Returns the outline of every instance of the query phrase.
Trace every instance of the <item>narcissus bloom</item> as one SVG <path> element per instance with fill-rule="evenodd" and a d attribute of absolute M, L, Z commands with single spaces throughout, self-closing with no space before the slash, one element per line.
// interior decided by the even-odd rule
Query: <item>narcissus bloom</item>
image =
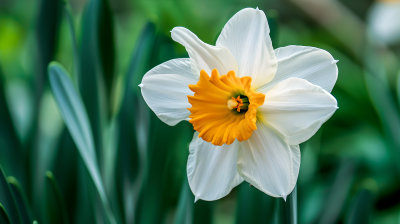
<path fill-rule="evenodd" d="M 149 106 L 161 120 L 169 125 L 175 125 L 182 120 L 186 120 L 193 124 L 195 132 L 189 147 L 190 153 L 187 165 L 187 173 L 190 187 L 197 200 L 215 200 L 225 196 L 236 186 L 245 180 L 268 195 L 285 198 L 293 189 L 297 180 L 300 164 L 300 155 L 299 144 L 313 136 L 323 123 L 331 117 L 337 108 L 337 101 L 330 93 L 336 81 L 338 72 L 335 59 L 326 51 L 314 47 L 292 46 L 273 49 L 269 33 L 269 28 L 265 14 L 259 9 L 246 8 L 234 15 L 223 28 L 215 46 L 204 43 L 194 34 L 184 27 L 177 27 L 172 30 L 172 39 L 183 45 L 191 57 L 171 60 L 157 66 L 145 74 L 141 84 L 142 95 Z"/>

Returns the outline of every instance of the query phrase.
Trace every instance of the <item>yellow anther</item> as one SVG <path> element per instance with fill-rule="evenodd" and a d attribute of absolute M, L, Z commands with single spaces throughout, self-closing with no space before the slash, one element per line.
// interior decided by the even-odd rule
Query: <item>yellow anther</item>
<path fill-rule="evenodd" d="M 236 98 L 232 97 L 232 99 L 228 100 L 227 105 L 228 109 L 232 110 L 233 109 L 237 109 L 238 112 L 240 112 L 240 110 L 243 105 L 243 101 L 244 100 L 240 99 L 240 95 Z"/>
<path fill-rule="evenodd" d="M 238 104 L 238 103 L 234 97 L 231 97 L 233 98 L 227 101 L 227 105 L 228 109 L 233 110 L 231 109 L 237 108 Z"/>

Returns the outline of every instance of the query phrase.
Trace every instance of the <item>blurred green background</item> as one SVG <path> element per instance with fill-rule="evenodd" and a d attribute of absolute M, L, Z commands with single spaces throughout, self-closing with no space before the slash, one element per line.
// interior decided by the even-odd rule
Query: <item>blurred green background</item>
<path fill-rule="evenodd" d="M 400 223 L 400 71 L 400 35 L 388 33 L 396 40 L 386 44 L 368 25 L 378 19 L 370 13 L 382 4 L 400 4 L 375 2 L 371 0 L 249 0 L 174 0 L 0 0 L 0 167 L 0 223 L 31 223 L 36 220 L 40 223 L 175 223 L 219 223 Z M 268 196 L 244 182 L 225 197 L 217 201 L 201 201 L 195 202 L 187 182 L 186 165 L 193 129 L 187 121 L 171 128 L 160 121 L 144 102 L 138 86 L 144 74 L 154 66 L 173 58 L 188 57 L 185 49 L 171 40 L 169 31 L 176 26 L 187 27 L 206 43 L 214 44 L 222 28 L 231 16 L 245 7 L 258 7 L 267 14 L 274 48 L 290 45 L 312 46 L 327 50 L 338 60 L 339 76 L 332 93 L 337 99 L 339 108 L 330 120 L 309 140 L 301 145 L 302 162 L 296 189 L 287 202 Z M 383 26 L 399 26 L 400 18 L 384 22 Z"/>

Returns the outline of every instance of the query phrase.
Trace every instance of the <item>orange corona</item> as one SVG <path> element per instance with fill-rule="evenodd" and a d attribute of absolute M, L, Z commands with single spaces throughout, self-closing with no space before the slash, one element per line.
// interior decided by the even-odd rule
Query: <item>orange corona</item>
<path fill-rule="evenodd" d="M 244 77 L 240 78 L 236 77 L 234 71 L 227 72 L 228 74 L 220 76 L 215 68 L 212 72 L 211 77 L 203 70 L 200 73 L 200 79 L 196 85 L 189 85 L 189 88 L 195 93 L 194 96 L 187 96 L 192 107 L 188 109 L 191 113 L 189 122 L 193 124 L 194 129 L 200 133 L 199 135 L 202 139 L 215 145 L 232 144 L 235 140 L 242 141 L 249 139 L 253 131 L 257 129 L 256 125 L 257 117 L 257 108 L 264 103 L 265 95 L 261 93 L 254 92 L 251 88 L 251 77 Z"/>

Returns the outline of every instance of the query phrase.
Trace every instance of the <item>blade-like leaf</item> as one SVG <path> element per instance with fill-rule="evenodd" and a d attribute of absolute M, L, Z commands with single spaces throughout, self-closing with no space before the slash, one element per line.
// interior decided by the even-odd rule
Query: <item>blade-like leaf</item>
<path fill-rule="evenodd" d="M 67 213 L 64 199 L 61 193 L 60 187 L 59 186 L 52 172 L 47 170 L 46 175 L 46 185 L 45 189 L 46 209 L 45 214 L 46 212 L 47 223 L 69 223 L 69 219 Z"/>
<path fill-rule="evenodd" d="M 18 209 L 13 195 L 10 187 L 3 171 L 2 167 L 0 165 L 0 202 L 3 206 L 5 210 L 8 214 L 8 216 L 10 220 L 13 224 L 20 223 L 21 223 L 21 221 L 20 214 Z"/>
<path fill-rule="evenodd" d="M 400 133 L 400 125 L 399 110 L 396 105 L 396 101 L 390 90 L 389 82 L 381 55 L 382 54 L 378 47 L 375 47 L 374 42 L 368 42 L 369 45 L 366 47 L 364 60 L 366 68 L 365 75 L 365 82 L 372 102 L 379 116 L 384 132 L 388 138 L 388 142 L 392 149 L 395 160 L 397 162 L 400 158 L 400 138 L 398 137 Z M 400 163 L 394 162 L 398 169 L 398 174 L 400 177 Z"/>
<path fill-rule="evenodd" d="M 118 183 L 125 183 L 118 188 L 124 193 L 120 200 L 124 206 L 124 218 L 127 223 L 133 223 L 135 215 L 135 207 L 139 196 L 139 192 L 143 182 L 145 172 L 146 156 L 146 150 L 143 145 L 145 139 L 141 138 L 141 144 L 137 144 L 139 139 L 136 138 L 137 117 L 141 119 L 143 129 L 148 130 L 148 120 L 142 115 L 147 115 L 147 106 L 139 102 L 138 95 L 136 89 L 135 81 L 139 80 L 150 66 L 150 56 L 154 46 L 156 28 L 153 23 L 148 23 L 143 30 L 141 35 L 138 40 L 136 48 L 132 56 L 131 63 L 125 78 L 124 84 L 125 84 L 121 108 L 117 117 L 119 131 L 118 140 L 118 161 L 117 165 L 118 173 L 117 177 Z M 138 116 L 132 116 L 134 112 Z M 142 130 L 141 134 L 146 133 Z M 145 125 L 143 121 L 147 121 Z"/>
<path fill-rule="evenodd" d="M 111 211 L 102 182 L 97 162 L 92 135 L 92 131 L 90 127 L 87 115 L 81 99 L 76 90 L 72 82 L 64 68 L 58 62 L 51 62 L 48 69 L 51 87 L 61 113 L 67 127 L 74 141 L 91 176 L 97 189 L 110 223 L 115 223 L 115 219 Z"/>
<path fill-rule="evenodd" d="M 5 172 L 11 175 L 21 178 L 23 177 L 24 168 L 26 165 L 20 157 L 22 153 L 22 147 L 16 131 L 16 126 L 13 125 L 10 109 L 7 103 L 6 94 L 6 85 L 5 80 L 3 74 L 2 68 L 0 65 L 0 108 L 2 108 L 0 111 L 0 162 Z M 14 150 L 8 150 L 12 148 Z"/>
<path fill-rule="evenodd" d="M 98 28 L 97 35 L 99 39 L 98 42 L 99 49 L 100 63 L 104 77 L 104 80 L 106 88 L 107 95 L 109 100 L 111 100 L 111 91 L 113 86 L 114 80 L 115 55 L 114 34 L 114 26 L 113 15 L 108 0 L 99 0 L 98 16 L 98 20 L 97 24 Z"/>
<path fill-rule="evenodd" d="M 356 163 L 349 159 L 343 161 L 339 167 L 326 200 L 326 204 L 324 208 L 320 218 L 319 223 L 323 224 L 327 224 L 336 223 L 343 208 L 344 203 L 353 181 L 355 169 L 356 169 Z"/>
<path fill-rule="evenodd" d="M 73 18 L 71 12 L 70 5 L 66 3 L 64 7 L 64 13 L 67 20 L 68 26 L 70 33 L 72 43 L 73 53 L 74 70 L 73 75 L 74 78 L 73 79 L 77 87 L 78 85 L 79 87 L 79 67 L 80 69 L 79 59 L 78 46 L 75 31 L 75 27 L 73 22 Z"/>
<path fill-rule="evenodd" d="M 62 15 L 62 7 L 63 5 L 62 0 L 42 0 L 40 6 L 38 14 L 37 22 L 36 37 L 38 53 L 38 57 L 36 57 L 36 62 L 37 70 L 35 79 L 36 83 L 36 97 L 35 101 L 37 105 L 39 104 L 43 91 L 48 79 L 46 75 L 46 69 L 49 62 L 53 59 L 56 52 L 56 48 L 58 39 L 59 31 Z M 36 127 L 36 123 L 33 126 L 34 130 Z M 34 123 L 37 122 L 35 118 Z"/>
<path fill-rule="evenodd" d="M 87 110 L 91 127 L 93 131 L 93 137 L 98 161 L 104 161 L 105 151 L 103 141 L 103 134 L 104 126 L 103 122 L 106 117 L 110 118 L 112 113 L 111 91 L 114 83 L 115 67 L 114 25 L 112 13 L 108 0 L 88 0 L 85 11 L 82 17 L 81 34 L 79 65 L 79 86 L 82 98 Z"/>
<path fill-rule="evenodd" d="M 238 194 L 237 198 L 236 219 L 236 224 L 259 223 L 271 223 L 274 216 L 275 209 L 274 209 L 278 201 L 283 199 L 274 198 L 267 195 L 259 190 L 255 188 L 250 186 L 246 181 L 237 187 Z"/>
<path fill-rule="evenodd" d="M 89 124 L 93 132 L 93 141 L 95 148 L 97 161 L 102 161 L 103 154 L 103 128 L 102 121 L 106 111 L 101 107 L 104 102 L 104 93 L 101 91 L 104 90 L 104 82 L 101 82 L 103 74 L 100 63 L 101 63 L 99 55 L 99 43 L 97 29 L 98 31 L 98 9 L 100 4 L 99 0 L 91 0 L 87 2 L 85 11 L 82 16 L 81 33 L 81 37 L 79 53 L 79 70 L 78 74 L 83 74 L 78 77 L 79 89 L 82 99 L 87 111 Z"/>
<path fill-rule="evenodd" d="M 189 224 L 193 223 L 193 219 L 194 205 L 193 200 L 194 202 L 194 196 L 190 189 L 188 182 L 187 175 L 185 175 L 181 189 L 181 193 L 179 199 L 177 211 L 175 218 L 174 224 Z"/>
<path fill-rule="evenodd" d="M 22 221 L 24 223 L 29 223 L 32 221 L 31 208 L 30 208 L 25 194 L 20 184 L 17 179 L 11 176 L 7 178 L 11 189 L 16 201 L 19 210 L 21 215 Z"/>
<path fill-rule="evenodd" d="M 270 30 L 270 37 L 274 48 L 278 48 L 278 39 L 279 26 L 278 24 L 279 20 L 279 16 L 278 12 L 274 9 L 271 9 L 266 11 L 266 15 L 268 22 L 268 23 Z"/>
<path fill-rule="evenodd" d="M 358 191 L 358 192 L 354 197 L 350 207 L 348 215 L 345 223 L 348 224 L 352 224 L 363 223 L 367 224 L 372 222 L 372 196 L 369 190 L 365 189 L 362 189 Z"/>
<path fill-rule="evenodd" d="M 280 210 L 280 223 L 297 224 L 297 185 L 296 185 L 292 192 L 287 197 L 286 201 L 285 201 L 281 199 L 279 200 Z"/>
<path fill-rule="evenodd" d="M 179 194 L 177 190 L 181 185 L 182 175 L 186 175 L 185 169 L 188 153 L 188 145 L 190 142 L 193 129 L 189 123 L 183 122 L 173 127 L 167 125 L 158 119 L 145 103 L 141 96 L 137 102 L 139 110 L 134 110 L 138 113 L 136 117 L 136 130 L 139 147 L 143 143 L 147 148 L 139 148 L 139 152 L 145 151 L 145 158 L 144 180 L 141 188 L 139 200 L 137 207 L 135 221 L 138 223 L 158 223 L 162 222 L 170 206 L 174 206 L 177 202 L 173 199 L 178 198 Z M 133 78 L 141 81 L 143 74 L 156 65 L 176 57 L 173 42 L 168 38 L 162 35 L 157 35 L 153 52 L 145 54 L 151 60 L 144 60 L 142 65 L 138 66 L 138 71 L 143 71 Z M 209 206 L 214 203 L 204 202 L 197 202 L 194 208 L 194 221 L 201 223 L 209 223 L 212 219 L 212 208 Z M 174 169 L 182 172 L 180 176 L 173 175 Z M 154 217 L 154 213 L 161 214 Z M 141 91 L 137 86 L 136 91 Z"/>
<path fill-rule="evenodd" d="M 0 204 L 0 223 L 9 224 L 11 224 L 11 222 L 6 210 L 5 209 L 1 203 Z"/>

